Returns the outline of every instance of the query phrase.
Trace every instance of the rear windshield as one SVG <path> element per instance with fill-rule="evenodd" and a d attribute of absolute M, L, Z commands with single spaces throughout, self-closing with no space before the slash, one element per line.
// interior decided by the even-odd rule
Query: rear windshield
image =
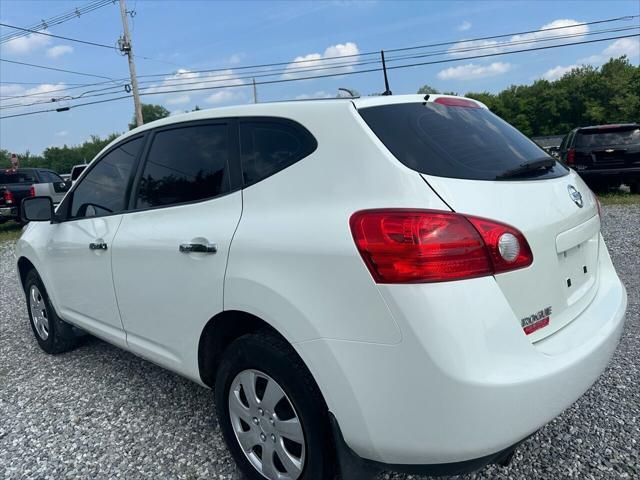
<path fill-rule="evenodd" d="M 0 171 L 0 184 L 7 184 L 30 183 L 34 183 L 36 180 L 33 174 L 29 172 Z"/>
<path fill-rule="evenodd" d="M 575 146 L 579 148 L 624 145 L 640 144 L 640 127 L 626 127 L 617 129 L 605 128 L 597 130 L 588 130 L 578 131 L 576 137 Z"/>
<path fill-rule="evenodd" d="M 513 127 L 486 109 L 442 105 L 431 102 L 419 103 L 406 103 L 363 108 L 359 112 L 371 129 L 398 160 L 410 168 L 429 175 L 464 179 L 493 180 L 525 163 L 551 158 L 546 152 Z M 554 178 L 567 174 L 568 170 L 557 163 L 551 168 L 532 171 L 526 178 Z"/>

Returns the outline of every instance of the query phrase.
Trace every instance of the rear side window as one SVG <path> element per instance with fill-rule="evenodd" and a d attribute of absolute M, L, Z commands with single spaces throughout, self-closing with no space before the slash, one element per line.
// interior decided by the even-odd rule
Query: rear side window
<path fill-rule="evenodd" d="M 430 175 L 454 178 L 480 180 L 493 180 L 525 163 L 552 157 L 516 129 L 486 109 L 442 105 L 431 102 L 385 105 L 360 109 L 359 113 L 377 136 L 398 160 L 413 170 Z M 535 178 L 553 178 L 567 174 L 568 170 L 557 164 L 550 169 L 531 172 Z"/>
<path fill-rule="evenodd" d="M 29 183 L 35 183 L 36 181 L 35 177 L 32 172 L 26 171 L 17 171 L 8 170 L 6 171 L 0 171 L 0 184 L 6 184 Z"/>
<path fill-rule="evenodd" d="M 172 205 L 215 197 L 230 190 L 229 169 L 229 141 L 227 123 L 181 127 L 157 132 L 153 139 L 139 184 L 136 207 L 143 208 Z"/>
<path fill-rule="evenodd" d="M 291 165 L 312 153 L 317 148 L 317 143 L 314 137 L 305 128 L 293 121 L 282 119 L 266 119 L 258 120 L 244 121 L 240 123 L 240 151 L 244 185 L 255 183 Z"/>
<path fill-rule="evenodd" d="M 575 141 L 575 146 L 579 148 L 592 148 L 621 145 L 627 145 L 640 144 L 640 127 L 630 127 L 612 128 L 607 128 L 583 130 L 578 131 Z"/>
<path fill-rule="evenodd" d="M 135 161 L 143 144 L 143 138 L 139 137 L 115 148 L 98 160 L 96 164 L 77 185 L 73 192 L 71 214 L 72 218 L 102 216 L 121 212 L 126 209 L 126 191 Z"/>

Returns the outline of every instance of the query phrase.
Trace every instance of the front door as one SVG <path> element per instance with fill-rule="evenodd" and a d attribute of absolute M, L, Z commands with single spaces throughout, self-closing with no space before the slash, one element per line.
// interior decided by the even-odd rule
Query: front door
<path fill-rule="evenodd" d="M 230 243 L 241 215 L 242 191 L 232 192 L 229 169 L 230 159 L 229 125 L 214 121 L 183 126 L 173 126 L 155 131 L 136 185 L 133 211 L 124 216 L 114 243 L 112 255 L 115 290 L 130 350 L 159 364 L 193 378 L 197 378 L 197 354 L 199 337 L 208 320 L 223 309 L 223 283 Z"/>
<path fill-rule="evenodd" d="M 111 251 L 113 240 L 122 220 L 127 203 L 127 191 L 135 166 L 135 162 L 143 143 L 143 137 L 138 137 L 113 148 L 93 164 L 87 173 L 76 186 L 65 202 L 71 202 L 65 209 L 67 213 L 60 223 L 52 225 L 51 235 L 46 244 L 50 253 L 47 257 L 48 286 L 58 311 L 62 318 L 117 345 L 126 346 L 125 337 L 114 292 L 111 265 Z"/>

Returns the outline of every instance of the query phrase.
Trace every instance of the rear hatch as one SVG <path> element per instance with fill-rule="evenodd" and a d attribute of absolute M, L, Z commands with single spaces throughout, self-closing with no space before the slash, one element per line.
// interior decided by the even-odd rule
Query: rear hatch
<path fill-rule="evenodd" d="M 589 169 L 606 169 L 640 167 L 640 127 L 636 124 L 627 124 L 625 125 L 609 125 L 583 128 L 577 131 L 574 142 L 575 154 L 575 167 L 578 171 Z"/>
<path fill-rule="evenodd" d="M 521 327 L 534 321 L 544 327 L 531 331 L 528 336 L 534 342 L 551 334 L 574 320 L 596 295 L 600 224 L 595 198 L 577 175 L 556 162 L 534 143 L 480 104 L 452 97 L 430 96 L 428 101 L 390 104 L 359 108 L 359 112 L 371 129 L 397 159 L 423 176 L 426 188 L 432 188 L 455 212 L 483 217 L 509 224 L 522 232 L 530 245 L 534 260 L 529 267 L 495 275 L 495 279 L 510 305 Z M 548 317 L 548 322 L 536 322 Z"/>

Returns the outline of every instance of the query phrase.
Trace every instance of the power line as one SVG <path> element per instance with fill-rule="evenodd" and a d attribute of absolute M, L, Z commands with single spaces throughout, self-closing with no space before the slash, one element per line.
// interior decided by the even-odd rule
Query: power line
<path fill-rule="evenodd" d="M 392 66 L 386 68 L 390 70 L 419 67 L 420 66 L 447 63 L 505 55 L 558 48 L 577 45 L 594 43 L 624 38 L 639 37 L 640 34 L 628 34 L 630 35 L 615 36 L 606 38 L 573 42 L 563 44 L 542 46 L 496 53 L 492 53 L 462 57 L 450 59 L 437 60 Z M 287 79 L 267 80 L 260 82 L 256 82 L 256 85 L 273 84 L 313 79 L 334 77 L 377 72 L 382 70 L 382 68 L 371 68 L 369 69 L 295 78 Z M 186 89 L 181 89 L 158 92 L 144 92 L 140 95 L 151 95 L 175 93 L 179 93 L 192 91 L 211 90 L 224 88 L 245 87 L 251 86 L 253 83 L 245 83 L 241 84 L 234 84 Z M 115 101 L 131 97 L 131 95 L 123 95 L 123 96 L 72 105 L 68 107 L 62 107 L 66 109 Z M 3 116 L 0 119 L 3 119 L 56 111 L 59 109 L 49 109 Z"/>
<path fill-rule="evenodd" d="M 74 74 L 78 75 L 87 76 L 106 79 L 111 81 L 115 81 L 112 78 L 105 76 L 87 73 L 81 72 L 50 67 L 34 64 L 22 62 L 0 58 L 0 62 L 4 62 L 37 68 Z"/>
<path fill-rule="evenodd" d="M 112 0 L 97 0 L 81 7 L 78 7 L 72 10 L 44 20 L 28 27 L 28 29 L 35 30 L 43 30 L 48 28 L 48 27 L 61 24 L 72 19 L 78 18 L 86 14 L 113 3 Z M 17 38 L 29 35 L 29 32 L 14 32 L 0 37 L 0 44 L 10 41 Z"/>
<path fill-rule="evenodd" d="M 572 28 L 596 24 L 616 22 L 638 18 L 640 15 L 633 15 L 588 22 L 578 23 L 571 25 L 562 26 L 541 30 L 532 30 L 509 33 L 485 37 L 478 37 L 469 39 L 449 41 L 445 42 L 391 49 L 384 49 L 388 53 L 433 47 L 463 43 L 474 42 L 520 35 Z M 183 74 L 198 73 L 208 73 L 224 71 L 230 69 L 239 70 L 261 68 L 305 63 L 365 56 L 374 55 L 379 55 L 379 51 L 371 51 L 339 56 L 324 57 L 321 59 L 310 59 L 289 61 L 236 67 L 229 67 L 210 69 L 192 70 Z M 170 72 L 169 73 L 151 74 L 141 75 L 138 77 L 162 77 L 170 75 L 178 75 L 182 73 Z M 493 47 L 499 47 L 499 44 Z"/>
<path fill-rule="evenodd" d="M 542 30 L 532 30 L 508 33 L 498 35 L 479 37 L 468 39 L 451 41 L 384 50 L 388 53 L 413 50 L 441 46 L 495 39 L 527 34 L 551 31 L 590 25 L 624 21 L 640 17 L 640 15 L 632 15 L 580 23 L 564 26 L 554 27 Z M 273 63 L 200 70 L 193 70 L 186 72 L 140 75 L 137 77 L 161 77 L 181 75 L 186 75 L 198 73 L 207 73 L 222 72 L 230 70 L 236 71 L 240 70 L 257 69 L 276 66 L 291 65 L 313 62 L 325 62 L 329 60 L 350 58 L 374 55 L 379 55 L 379 51 L 340 56 L 324 57 L 325 58 L 314 60 L 302 60 L 287 62 L 279 62 Z M 41 94 L 25 94 L 27 95 L 7 96 L 3 98 L 24 98 Z M 47 93 L 74 90 L 83 86 L 48 91 Z M 485 48 L 500 48 L 506 45 L 505 43 L 488 46 Z M 119 78 L 117 79 L 110 79 L 110 81 L 127 81 L 127 78 Z M 581 35 L 589 35 L 594 34 L 597 32 L 588 32 Z M 154 81 L 142 81 L 141 84 L 152 83 Z M 108 77 L 94 75 L 100 78 L 110 78 Z M 87 84 L 84 86 L 93 86 L 98 84 Z M 139 58 L 153 59 L 136 55 Z M 548 36 L 547 39 L 537 39 L 541 41 L 550 39 Z M 104 90 L 116 88 L 117 87 L 110 87 Z M 107 0 L 107 3 L 111 3 L 111 0 Z M 604 33 L 604 31 L 600 31 L 597 33 Z M 393 61 L 390 57 L 388 60 Z"/>
<path fill-rule="evenodd" d="M 56 38 L 88 45 L 101 47 L 111 49 L 116 49 L 116 47 L 90 41 L 81 40 L 63 36 L 56 35 L 39 31 L 15 26 L 3 23 L 0 23 L 0 26 L 11 28 L 23 31 L 30 32 L 34 34 Z"/>
<path fill-rule="evenodd" d="M 163 89 L 174 86 L 198 85 L 223 82 L 231 80 L 235 81 L 283 75 L 283 74 L 294 75 L 301 73 L 341 69 L 380 63 L 380 59 L 372 60 L 340 62 L 333 62 L 327 66 L 315 67 L 315 65 L 274 70 L 260 70 L 253 72 L 245 71 L 243 76 L 238 77 L 231 74 L 224 74 L 201 78 L 196 77 L 180 79 L 174 79 L 178 83 L 167 83 L 141 88 L 145 90 L 154 89 Z M 640 27 L 620 27 L 589 32 L 585 34 L 575 33 L 542 38 L 500 43 L 500 48 L 509 48 L 517 45 L 546 42 L 554 40 L 581 37 L 589 35 L 601 35 L 606 33 L 636 30 Z M 397 62 L 402 60 L 422 58 L 456 53 L 484 51 L 496 49 L 496 44 L 487 46 L 469 47 L 425 52 L 387 57 L 387 63 Z M 76 96 L 62 97 L 58 99 L 48 99 L 26 104 L 22 103 L 16 103 L 2 106 L 0 109 L 19 108 L 49 103 L 53 101 L 64 100 L 70 101 L 77 99 L 103 96 L 117 93 L 114 89 L 123 87 L 120 85 L 86 91 Z M 156 81 L 147 81 L 142 83 L 153 83 Z M 52 91 L 44 92 L 48 96 Z"/>

